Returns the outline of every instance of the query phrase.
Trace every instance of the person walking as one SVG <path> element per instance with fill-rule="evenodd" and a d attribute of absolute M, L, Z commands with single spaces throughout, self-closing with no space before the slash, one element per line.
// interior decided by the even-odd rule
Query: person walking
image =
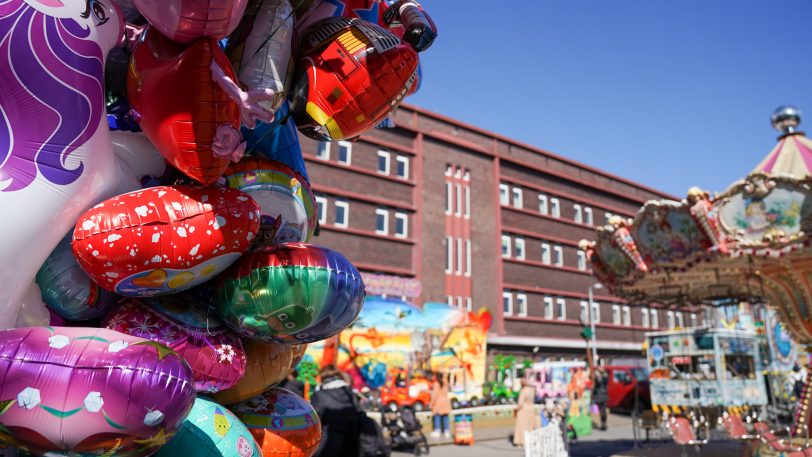
<path fill-rule="evenodd" d="M 600 430 L 604 431 L 607 430 L 607 413 L 608 391 L 608 385 L 609 381 L 607 373 L 603 366 L 596 367 L 593 388 L 593 403 L 597 406 L 600 419 Z"/>
<path fill-rule="evenodd" d="M 333 365 L 326 365 L 320 372 L 320 385 L 311 398 L 311 404 L 319 416 L 322 428 L 322 439 L 313 457 L 335 457 L 356 456 L 359 452 L 359 441 L 358 416 L 361 411 L 357 400 L 341 372 Z"/>
<path fill-rule="evenodd" d="M 434 382 L 430 406 L 433 417 L 433 429 L 431 436 L 438 439 L 442 434 L 447 438 L 451 438 L 449 419 L 449 415 L 452 409 L 446 379 L 442 373 L 436 373 Z"/>
<path fill-rule="evenodd" d="M 531 385 L 527 379 L 522 379 L 521 382 L 522 387 L 519 393 L 517 404 L 516 417 L 513 438 L 513 444 L 517 446 L 524 446 L 524 433 L 540 427 L 540 417 L 535 411 L 535 388 Z"/>

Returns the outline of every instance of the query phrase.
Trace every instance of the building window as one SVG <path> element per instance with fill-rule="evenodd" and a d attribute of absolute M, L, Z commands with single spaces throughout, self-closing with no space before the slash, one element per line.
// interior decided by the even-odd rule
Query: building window
<path fill-rule="evenodd" d="M 517 311 L 517 315 L 523 317 L 527 317 L 527 296 L 522 293 L 518 293 L 516 296 Z"/>
<path fill-rule="evenodd" d="M 318 222 L 323 225 L 326 224 L 326 209 L 327 201 L 325 197 L 315 196 L 317 207 Z"/>
<path fill-rule="evenodd" d="M 346 165 L 350 165 L 351 163 L 352 143 L 345 141 L 338 141 L 338 163 Z"/>
<path fill-rule="evenodd" d="M 451 176 L 453 175 L 453 168 L 451 165 L 447 164 L 446 166 L 445 175 L 450 177 Z"/>
<path fill-rule="evenodd" d="M 523 190 L 519 187 L 513 187 L 512 191 L 513 193 L 513 206 L 516 208 L 523 208 Z"/>
<path fill-rule="evenodd" d="M 501 184 L 499 185 L 500 193 L 500 204 L 503 205 L 509 205 L 510 202 L 509 187 L 507 184 Z"/>
<path fill-rule="evenodd" d="M 675 317 L 676 315 L 676 326 L 680 328 L 684 328 L 684 323 L 683 316 L 682 312 L 676 312 Z"/>
<path fill-rule="evenodd" d="M 317 148 L 316 157 L 323 160 L 329 160 L 330 156 L 330 152 L 331 144 L 328 142 L 319 142 Z"/>
<path fill-rule="evenodd" d="M 560 320 L 565 320 L 566 318 L 566 300 L 562 298 L 558 298 L 556 302 L 557 304 L 557 319 Z"/>
<path fill-rule="evenodd" d="M 502 235 L 501 239 L 502 243 L 502 257 L 505 258 L 509 258 L 511 255 L 511 239 L 510 237 L 506 235 Z"/>
<path fill-rule="evenodd" d="M 471 203 L 470 192 L 470 186 L 466 185 L 464 188 L 465 200 L 465 212 L 464 216 L 466 219 L 470 218 Z"/>
<path fill-rule="evenodd" d="M 592 208 L 588 207 L 584 207 L 584 222 L 588 225 L 593 225 L 594 220 L 593 217 L 593 212 Z"/>
<path fill-rule="evenodd" d="M 691 326 L 692 328 L 696 328 L 697 326 L 697 318 L 696 314 L 692 313 L 690 317 L 691 322 Z"/>
<path fill-rule="evenodd" d="M 459 296 L 457 298 L 457 307 L 460 309 L 462 309 L 463 305 L 463 297 Z"/>
<path fill-rule="evenodd" d="M 447 303 L 449 307 L 453 307 L 454 304 L 454 300 L 453 296 L 449 295 L 447 297 Z"/>
<path fill-rule="evenodd" d="M 503 313 L 506 317 L 512 315 L 513 311 L 513 303 L 512 294 L 508 292 L 503 292 Z"/>
<path fill-rule="evenodd" d="M 641 311 L 641 323 L 642 327 L 647 328 L 649 327 L 649 310 L 646 308 L 642 308 Z"/>
<path fill-rule="evenodd" d="M 463 257 L 462 239 L 458 238 L 456 239 L 457 245 L 457 264 L 456 273 L 461 276 L 463 265 L 462 267 Z"/>
<path fill-rule="evenodd" d="M 401 238 L 406 238 L 408 235 L 408 214 L 400 212 L 395 212 L 395 236 Z"/>
<path fill-rule="evenodd" d="M 584 251 L 579 250 L 577 251 L 578 265 L 578 269 L 582 271 L 584 271 L 587 269 L 586 254 Z"/>
<path fill-rule="evenodd" d="M 582 207 L 580 204 L 575 204 L 573 205 L 574 211 L 574 222 L 578 223 L 582 223 L 583 222 L 583 218 Z"/>
<path fill-rule="evenodd" d="M 674 311 L 667 311 L 667 328 L 670 329 L 674 329 L 675 327 Z"/>
<path fill-rule="evenodd" d="M 541 259 L 542 263 L 549 265 L 551 262 L 551 248 L 550 244 L 546 243 L 541 243 Z"/>
<path fill-rule="evenodd" d="M 544 299 L 544 319 L 553 319 L 554 315 L 554 311 L 553 307 L 554 301 L 552 297 L 546 296 L 545 295 Z"/>
<path fill-rule="evenodd" d="M 456 202 L 455 215 L 457 216 L 461 216 L 462 212 L 462 196 L 461 185 L 459 184 L 455 184 L 456 198 Z"/>
<path fill-rule="evenodd" d="M 631 326 L 631 311 L 629 306 L 624 306 L 622 307 L 623 319 L 623 325 L 627 326 Z"/>
<path fill-rule="evenodd" d="M 525 258 L 525 242 L 523 238 L 519 238 L 518 237 L 514 240 L 515 258 L 523 261 Z"/>
<path fill-rule="evenodd" d="M 471 310 L 472 312 L 472 299 L 471 297 L 467 297 L 466 300 L 466 310 L 470 312 Z"/>
<path fill-rule="evenodd" d="M 349 202 L 341 200 L 337 200 L 335 203 L 335 219 L 334 226 L 346 228 L 348 224 Z"/>
<path fill-rule="evenodd" d="M 550 201 L 550 207 L 551 215 L 556 218 L 560 218 L 560 203 L 558 198 L 551 198 Z"/>
<path fill-rule="evenodd" d="M 403 179 L 409 179 L 409 157 L 405 156 L 396 156 L 396 176 Z"/>
<path fill-rule="evenodd" d="M 540 214 L 545 215 L 549 214 L 548 213 L 548 199 L 546 195 L 542 194 L 541 193 L 538 197 L 539 203 L 539 210 Z"/>
<path fill-rule="evenodd" d="M 390 174 L 390 154 L 388 151 L 380 150 L 377 152 L 378 156 L 378 173 L 386 175 Z"/>
<path fill-rule="evenodd" d="M 658 311 L 655 309 L 650 309 L 650 327 L 653 328 L 659 328 L 658 315 Z"/>
<path fill-rule="evenodd" d="M 453 184 L 450 182 L 446 182 L 446 210 L 444 214 L 451 215 L 453 210 Z"/>
<path fill-rule="evenodd" d="M 471 250 L 471 240 L 467 238 L 466 243 L 466 263 L 465 276 L 470 276 L 471 274 L 472 257 Z"/>
<path fill-rule="evenodd" d="M 588 315 L 589 305 L 587 301 L 581 301 L 580 304 L 580 314 L 579 319 L 584 323 L 588 323 Z"/>
<path fill-rule="evenodd" d="M 451 273 L 453 268 L 453 238 L 449 236 L 450 237 L 446 237 L 446 245 L 447 251 L 446 262 L 446 266 L 445 273 Z"/>
<path fill-rule="evenodd" d="M 595 323 L 600 323 L 600 304 L 597 302 L 593 302 L 592 305 L 592 318 Z"/>
<path fill-rule="evenodd" d="M 563 248 L 560 246 L 555 245 L 553 249 L 554 254 L 553 257 L 553 263 L 557 266 L 563 266 L 564 261 L 563 254 Z"/>
<path fill-rule="evenodd" d="M 376 234 L 388 235 L 388 226 L 389 210 L 379 208 L 375 210 L 376 216 Z"/>
<path fill-rule="evenodd" d="M 615 325 L 620 325 L 621 323 L 621 317 L 620 306 L 618 305 L 613 305 L 612 308 L 612 323 Z"/>

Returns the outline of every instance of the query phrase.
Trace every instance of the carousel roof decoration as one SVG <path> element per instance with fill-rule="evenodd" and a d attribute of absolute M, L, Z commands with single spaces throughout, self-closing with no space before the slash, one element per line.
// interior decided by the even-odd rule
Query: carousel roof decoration
<path fill-rule="evenodd" d="M 611 292 L 634 303 L 658 303 L 673 307 L 728 304 L 742 300 L 776 303 L 782 318 L 798 341 L 812 341 L 812 229 L 812 144 L 797 127 L 800 123 L 800 111 L 793 107 L 780 107 L 772 116 L 772 125 L 782 132 L 778 144 L 747 178 L 732 184 L 725 192 L 712 198 L 709 193 L 693 186 L 683 201 L 661 200 L 647 202 L 632 220 L 614 216 L 608 224 L 596 230 L 596 241 L 580 243 L 592 265 L 594 275 L 608 286 Z"/>

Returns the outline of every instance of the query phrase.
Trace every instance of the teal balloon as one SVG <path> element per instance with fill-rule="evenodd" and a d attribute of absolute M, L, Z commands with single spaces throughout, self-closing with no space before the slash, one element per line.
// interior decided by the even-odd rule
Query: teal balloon
<path fill-rule="evenodd" d="M 185 456 L 204 457 L 262 457 L 262 453 L 248 429 L 235 415 L 225 407 L 203 397 L 197 397 L 189 414 L 173 438 L 156 452 L 155 457 L 181 457 Z"/>
<path fill-rule="evenodd" d="M 36 276 L 36 282 L 40 288 L 44 304 L 62 318 L 74 321 L 80 321 L 92 319 L 103 316 L 121 299 L 119 295 L 101 288 L 82 270 L 75 258 L 71 248 L 71 236 L 69 235 L 60 242 L 41 267 Z"/>

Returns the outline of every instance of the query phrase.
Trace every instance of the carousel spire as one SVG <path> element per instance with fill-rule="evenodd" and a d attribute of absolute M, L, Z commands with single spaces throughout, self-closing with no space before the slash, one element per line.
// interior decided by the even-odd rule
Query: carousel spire
<path fill-rule="evenodd" d="M 776 109 L 771 116 L 771 123 L 774 128 L 783 133 L 778 137 L 779 142 L 751 173 L 762 173 L 770 175 L 781 175 L 802 178 L 812 176 L 812 143 L 803 132 L 797 129 L 801 121 L 801 110 L 789 104 Z"/>

